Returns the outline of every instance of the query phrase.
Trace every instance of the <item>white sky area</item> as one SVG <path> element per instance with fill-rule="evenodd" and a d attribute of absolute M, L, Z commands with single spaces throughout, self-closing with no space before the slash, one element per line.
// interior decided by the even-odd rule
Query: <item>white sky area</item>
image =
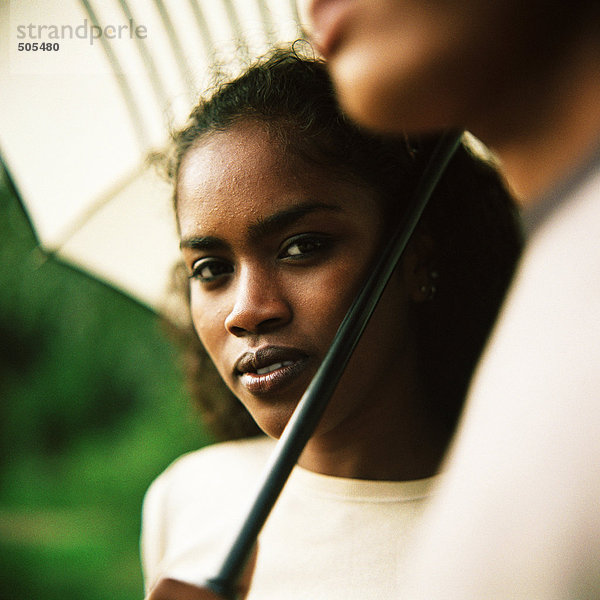
<path fill-rule="evenodd" d="M 71 260 L 156 308 L 160 304 L 170 267 L 178 256 L 176 233 L 170 207 L 171 188 L 144 165 L 148 152 L 166 148 L 170 129 L 180 127 L 209 81 L 213 51 L 226 65 L 236 54 L 238 43 L 234 38 L 231 15 L 239 22 L 253 55 L 261 55 L 268 47 L 262 24 L 264 18 L 273 22 L 278 40 L 290 41 L 299 37 L 290 1 L 269 0 L 264 11 L 256 0 L 197 0 L 212 37 L 211 55 L 207 55 L 207 39 L 201 35 L 190 0 L 162 0 L 174 28 L 183 59 L 179 61 L 156 0 L 128 0 L 132 23 L 117 0 L 89 0 L 105 39 L 109 43 L 119 66 L 115 73 L 83 3 L 77 0 L 1 0 L 0 5 L 0 149 L 43 245 L 51 249 L 58 248 Z M 18 44 L 59 43 L 59 50 L 19 51 Z M 132 106 L 126 104 L 122 90 L 125 85 L 131 92 Z M 152 81 L 152 70 L 163 92 L 161 97 Z M 151 62 L 143 61 L 143 50 Z"/>

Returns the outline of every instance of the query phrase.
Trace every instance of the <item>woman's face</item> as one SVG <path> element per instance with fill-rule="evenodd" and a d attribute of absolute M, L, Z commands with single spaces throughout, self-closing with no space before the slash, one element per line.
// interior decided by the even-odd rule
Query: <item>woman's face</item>
<path fill-rule="evenodd" d="M 540 2 L 467 0 L 299 0 L 315 42 L 327 59 L 342 105 L 359 122 L 378 130 L 415 131 L 432 130 L 449 126 L 479 129 L 494 111 L 494 106 L 520 82 L 525 81 L 524 56 L 531 55 L 532 39 L 542 24 L 538 16 Z"/>
<path fill-rule="evenodd" d="M 267 434 L 278 438 L 297 403 L 325 355 L 336 330 L 377 254 L 385 220 L 373 190 L 332 176 L 284 150 L 258 122 L 238 124 L 228 131 L 209 134 L 187 152 L 180 167 L 176 193 L 183 256 L 190 275 L 192 319 L 197 333 L 225 382 Z M 397 382 L 408 328 L 405 322 L 408 302 L 400 274 L 394 275 L 320 426 L 321 431 L 335 428 L 351 415 L 358 417 L 368 410 L 368 397 Z"/>

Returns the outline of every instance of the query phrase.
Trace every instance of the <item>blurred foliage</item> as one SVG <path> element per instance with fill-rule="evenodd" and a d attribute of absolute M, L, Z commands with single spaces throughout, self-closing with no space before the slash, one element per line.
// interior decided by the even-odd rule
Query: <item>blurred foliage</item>
<path fill-rule="evenodd" d="M 143 596 L 139 551 L 140 510 L 144 492 L 154 477 L 178 455 L 207 443 L 207 438 L 185 392 L 177 366 L 177 353 L 166 338 L 155 315 L 127 297 L 40 251 L 25 213 L 3 174 L 0 190 L 0 599 L 91 600 L 140 600 Z"/>

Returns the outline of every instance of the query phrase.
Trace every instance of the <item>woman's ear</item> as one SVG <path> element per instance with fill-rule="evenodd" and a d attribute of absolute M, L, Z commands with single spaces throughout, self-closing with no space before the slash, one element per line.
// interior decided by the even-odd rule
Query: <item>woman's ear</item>
<path fill-rule="evenodd" d="M 408 294 L 411 300 L 416 303 L 422 303 L 432 300 L 436 292 L 437 280 L 439 275 L 434 266 L 435 244 L 430 234 L 417 228 L 411 239 L 402 258 L 402 271 Z"/>

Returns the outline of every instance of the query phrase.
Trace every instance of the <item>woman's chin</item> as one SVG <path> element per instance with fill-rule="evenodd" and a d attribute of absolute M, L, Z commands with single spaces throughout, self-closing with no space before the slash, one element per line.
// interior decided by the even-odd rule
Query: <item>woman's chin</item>
<path fill-rule="evenodd" d="M 255 409 L 250 413 L 259 427 L 266 435 L 274 439 L 280 438 L 292 415 L 297 403 L 290 405 L 287 403 L 276 406 L 271 406 L 260 409 Z"/>

